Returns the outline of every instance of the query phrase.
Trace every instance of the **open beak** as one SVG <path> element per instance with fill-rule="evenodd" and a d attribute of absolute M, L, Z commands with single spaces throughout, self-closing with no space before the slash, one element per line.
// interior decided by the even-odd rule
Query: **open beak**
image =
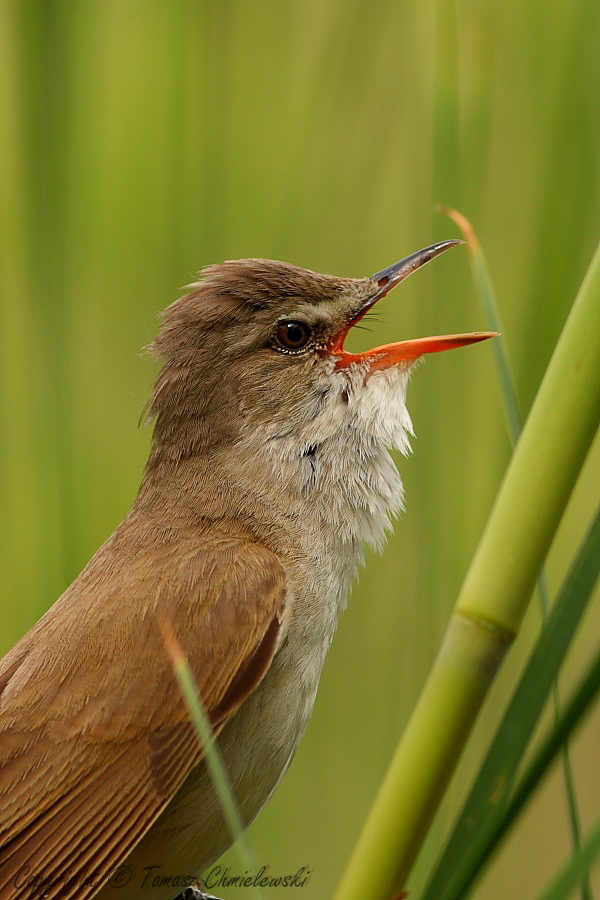
<path fill-rule="evenodd" d="M 357 312 L 338 334 L 329 349 L 330 353 L 337 357 L 336 368 L 342 368 L 354 363 L 368 362 L 370 370 L 376 370 L 407 362 L 411 363 L 424 354 L 437 352 L 476 343 L 497 336 L 497 332 L 478 332 L 427 337 L 383 345 L 359 354 L 348 353 L 344 351 L 344 343 L 350 329 L 384 296 L 394 287 L 423 265 L 450 248 L 465 242 L 458 240 L 449 240 L 432 245 L 409 256 L 371 277 L 379 285 L 379 289 Z"/>

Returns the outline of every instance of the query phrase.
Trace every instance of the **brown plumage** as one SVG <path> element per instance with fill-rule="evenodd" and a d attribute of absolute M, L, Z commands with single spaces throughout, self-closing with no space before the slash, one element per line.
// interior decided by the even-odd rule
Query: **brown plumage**
<path fill-rule="evenodd" d="M 268 798 L 293 756 L 314 702 L 321 667 L 365 539 L 379 542 L 389 514 L 401 504 L 401 484 L 384 445 L 394 443 L 404 448 L 410 423 L 403 403 L 409 366 L 424 349 L 406 353 L 383 348 L 360 357 L 344 354 L 343 335 L 371 303 L 417 266 L 411 262 L 368 279 L 340 279 L 265 260 L 234 261 L 207 268 L 190 293 L 169 308 L 152 349 L 163 361 L 148 410 L 156 425 L 146 474 L 131 512 L 60 599 L 0 663 L 0 900 L 24 897 L 27 879 L 46 879 L 44 897 L 64 896 L 66 878 L 77 898 L 125 896 L 106 883 L 111 872 L 125 860 L 134 873 L 126 897 L 170 900 L 175 892 L 167 887 L 141 891 L 142 875 L 149 864 L 196 875 L 231 843 L 161 635 L 161 623 L 168 621 L 193 670 L 199 693 L 212 721 L 244 821 L 250 821 Z M 447 244 L 422 253 L 421 264 Z M 435 338 L 428 349 L 441 349 L 446 338 Z M 464 344 L 483 336 L 458 336 Z"/>
<path fill-rule="evenodd" d="M 78 879 L 86 872 L 100 882 L 143 835 L 203 755 L 189 721 L 157 623 L 164 619 L 172 623 L 192 666 L 201 695 L 217 732 L 263 676 L 273 653 L 283 610 L 284 584 L 282 569 L 274 555 L 246 534 L 199 527 L 193 530 L 165 529 L 132 515 L 104 546 L 62 598 L 1 662 L 0 807 L 2 811 L 0 897 L 16 897 L 14 882 L 26 866 L 52 880 L 66 870 Z M 47 897 L 59 896 L 60 881 Z M 92 896 L 90 889 L 76 896 Z"/>

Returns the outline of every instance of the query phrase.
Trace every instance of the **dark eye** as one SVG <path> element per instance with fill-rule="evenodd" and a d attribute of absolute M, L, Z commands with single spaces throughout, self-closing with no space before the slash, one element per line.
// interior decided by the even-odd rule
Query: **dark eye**
<path fill-rule="evenodd" d="M 298 350 L 303 348 L 307 343 L 311 335 L 311 330 L 307 325 L 299 321 L 286 321 L 278 324 L 275 331 L 275 336 L 278 342 L 285 348 L 291 350 Z"/>

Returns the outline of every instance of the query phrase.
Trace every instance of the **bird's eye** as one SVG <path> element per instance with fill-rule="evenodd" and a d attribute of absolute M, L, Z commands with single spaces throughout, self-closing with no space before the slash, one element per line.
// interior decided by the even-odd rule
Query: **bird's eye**
<path fill-rule="evenodd" d="M 285 321 L 278 324 L 275 331 L 275 336 L 278 343 L 286 349 L 296 351 L 304 348 L 311 336 L 311 330 L 305 323 L 298 321 Z"/>

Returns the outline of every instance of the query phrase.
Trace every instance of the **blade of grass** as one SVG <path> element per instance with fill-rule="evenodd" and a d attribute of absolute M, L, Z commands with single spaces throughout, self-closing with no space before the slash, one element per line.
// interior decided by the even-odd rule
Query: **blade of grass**
<path fill-rule="evenodd" d="M 503 337 L 498 307 L 486 259 L 479 241 L 471 223 L 460 212 L 440 205 L 437 210 L 447 215 L 460 227 L 466 242 L 473 276 L 489 328 L 499 333 L 498 339 L 492 343 L 502 391 L 509 430 L 514 448 L 522 432 L 522 418 L 520 413 L 515 381 L 511 369 L 506 343 Z M 562 756 L 563 775 L 573 844 L 575 849 L 580 845 L 581 828 L 573 775 L 568 746 L 564 745 Z M 542 566 L 539 578 L 538 587 L 543 622 L 547 620 L 550 605 L 545 572 Z M 553 698 L 555 721 L 559 720 L 561 713 L 560 690 L 556 679 L 553 690 Z M 583 882 L 581 888 L 581 900 L 592 900 L 591 884 Z"/>
<path fill-rule="evenodd" d="M 452 890 L 452 880 L 457 861 L 471 856 L 477 836 L 485 826 L 486 819 L 503 807 L 514 780 L 518 764 L 521 760 L 549 692 L 585 610 L 600 572 L 600 516 L 599 512 L 562 587 L 556 602 L 530 656 L 528 663 L 516 688 L 441 858 L 435 868 L 421 900 L 441 900 L 447 896 L 455 896 Z"/>
<path fill-rule="evenodd" d="M 407 877 L 485 696 L 501 662 L 520 625 L 537 578 L 595 434 L 600 416 L 600 246 L 595 254 L 548 367 L 460 593 L 438 656 L 391 764 L 337 892 L 335 900 L 384 899 Z"/>
<path fill-rule="evenodd" d="M 204 750 L 206 763 L 212 778 L 226 820 L 243 865 L 247 870 L 256 871 L 257 867 L 255 858 L 244 831 L 244 826 L 233 793 L 231 783 L 215 741 L 213 731 L 198 693 L 193 674 L 169 622 L 161 622 L 163 638 L 181 688 L 191 719 Z M 263 894 L 258 886 L 252 885 L 252 893 L 259 900 L 263 900 Z"/>
<path fill-rule="evenodd" d="M 562 717 L 539 747 L 504 810 L 500 807 L 489 817 L 484 826 L 475 837 L 468 854 L 459 860 L 451 879 L 443 894 L 444 900 L 458 900 L 468 895 L 493 853 L 497 851 L 509 830 L 537 787 L 567 739 L 572 733 L 600 690 L 600 650 L 566 707 Z"/>
<path fill-rule="evenodd" d="M 513 445 L 517 443 L 522 430 L 522 418 L 520 413 L 515 384 L 510 365 L 506 343 L 503 337 L 499 312 L 486 260 L 471 223 L 460 212 L 439 204 L 435 210 L 450 217 L 462 231 L 467 247 L 474 280 L 479 292 L 480 299 L 489 328 L 499 333 L 498 337 L 492 344 L 501 385 L 508 425 Z"/>
<path fill-rule="evenodd" d="M 592 865 L 600 853 L 600 819 L 598 819 L 577 851 L 568 861 L 552 883 L 539 895 L 538 900 L 568 900 L 572 893 L 583 880 L 589 878 L 589 873 Z"/>

